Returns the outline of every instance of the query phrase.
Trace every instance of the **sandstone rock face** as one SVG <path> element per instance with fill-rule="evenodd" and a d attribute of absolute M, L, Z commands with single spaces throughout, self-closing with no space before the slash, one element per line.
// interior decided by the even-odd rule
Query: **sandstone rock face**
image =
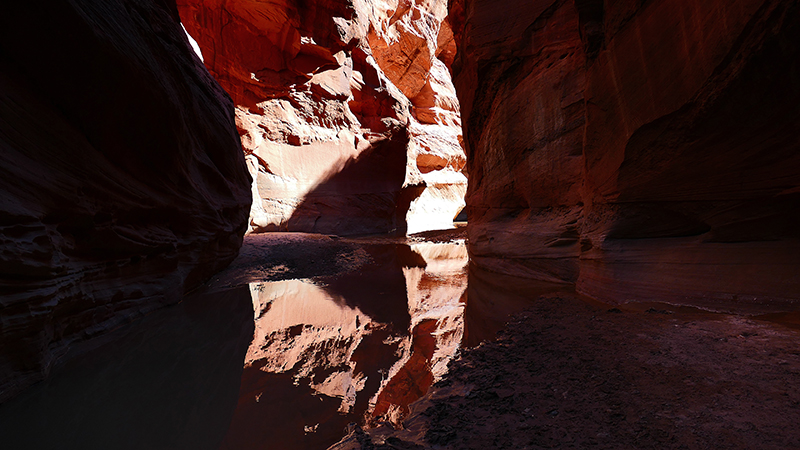
<path fill-rule="evenodd" d="M 580 292 L 611 302 L 657 300 L 727 309 L 794 308 L 800 298 L 800 228 L 796 226 L 800 202 L 800 138 L 794 130 L 800 126 L 800 5 L 783 0 L 743 0 L 696 2 L 686 0 L 624 1 L 523 1 L 454 0 L 449 9 L 459 51 L 453 67 L 464 123 L 470 182 L 468 195 L 470 251 L 477 264 L 490 270 L 576 284 Z"/>
<path fill-rule="evenodd" d="M 234 0 L 177 0 L 181 16 L 189 33 L 197 40 L 207 66 L 236 103 L 236 119 L 257 195 L 251 214 L 251 231 L 304 231 L 337 234 L 354 234 L 448 228 L 462 207 L 466 184 L 458 103 L 447 67 L 455 52 L 453 36 L 446 22 L 447 9 L 445 0 L 405 1 L 328 0 L 323 2 Z"/>
<path fill-rule="evenodd" d="M 178 301 L 184 292 L 196 286 L 234 259 L 245 231 L 250 203 L 250 182 L 236 132 L 231 101 L 195 56 L 179 23 L 174 2 L 146 0 L 85 0 L 49 2 L 46 9 L 28 1 L 6 5 L 0 19 L 0 234 L 0 402 L 47 374 L 55 362 L 76 344 L 158 306 Z"/>

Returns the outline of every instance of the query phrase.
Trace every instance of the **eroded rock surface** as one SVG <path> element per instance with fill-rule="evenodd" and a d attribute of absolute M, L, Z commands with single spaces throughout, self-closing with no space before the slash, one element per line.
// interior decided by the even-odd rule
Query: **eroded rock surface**
<path fill-rule="evenodd" d="M 794 130 L 800 125 L 800 5 L 787 0 L 605 2 L 597 0 L 524 1 L 454 0 L 449 9 L 459 51 L 453 66 L 464 124 L 470 182 L 468 195 L 470 252 L 477 264 L 494 271 L 577 285 L 580 292 L 614 303 L 657 299 L 724 309 L 794 309 L 800 296 L 800 228 L 796 227 L 800 202 L 800 139 Z"/>
<path fill-rule="evenodd" d="M 157 307 L 178 301 L 184 293 L 227 265 L 236 255 L 246 228 L 250 201 L 250 182 L 234 124 L 232 103 L 191 50 L 172 2 L 141 0 L 50 1 L 45 9 L 30 1 L 6 5 L 0 19 L 0 277 L 0 402 L 43 377 L 72 346 Z"/>
<path fill-rule="evenodd" d="M 186 29 L 197 40 L 207 66 L 237 104 L 236 118 L 257 195 L 251 215 L 251 229 L 258 231 L 305 231 L 348 235 L 393 231 L 414 231 L 452 227 L 452 220 L 462 208 L 466 185 L 458 103 L 447 67 L 455 52 L 453 36 L 446 22 L 446 0 L 394 1 L 333 0 L 318 2 L 287 0 L 266 3 L 252 0 L 221 1 L 177 0 Z"/>

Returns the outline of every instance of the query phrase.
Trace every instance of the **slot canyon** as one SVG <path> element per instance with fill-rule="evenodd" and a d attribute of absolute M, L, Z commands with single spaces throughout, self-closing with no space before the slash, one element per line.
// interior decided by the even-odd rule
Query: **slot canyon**
<path fill-rule="evenodd" d="M 3 449 L 538 449 L 543 448 L 800 449 L 800 86 L 800 0 L 779 0 L 32 0 L 5 5 L 0 22 L 0 441 Z"/>

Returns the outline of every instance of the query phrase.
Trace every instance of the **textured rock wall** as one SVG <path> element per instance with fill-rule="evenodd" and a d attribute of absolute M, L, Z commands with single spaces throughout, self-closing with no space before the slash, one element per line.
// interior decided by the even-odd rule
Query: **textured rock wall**
<path fill-rule="evenodd" d="M 341 234 L 353 234 L 452 227 L 452 220 L 462 208 L 466 185 L 458 103 L 446 64 L 452 61 L 455 51 L 452 33 L 444 21 L 447 11 L 445 0 L 407 1 L 332 0 L 317 2 L 287 0 L 264 3 L 252 0 L 178 0 L 178 6 L 187 31 L 197 40 L 207 66 L 237 104 L 236 117 L 257 194 L 251 217 L 251 228 L 256 231 L 288 230 Z"/>
<path fill-rule="evenodd" d="M 576 0 L 522 2 L 518 1 L 453 0 L 449 9 L 459 51 L 453 66 L 464 124 L 470 182 L 468 195 L 470 251 L 477 264 L 496 271 L 577 284 L 579 291 L 610 302 L 657 300 L 696 304 L 716 308 L 792 308 L 800 297 L 800 229 L 796 225 L 800 208 L 800 136 L 794 131 L 800 123 L 800 7 L 796 1 L 780 0 L 689 1 L 683 0 L 624 1 Z"/>
<path fill-rule="evenodd" d="M 174 2 L 145 0 L 66 0 L 47 3 L 21 2 L 6 5 L 0 19 L 0 264 L 0 402 L 47 374 L 54 363 L 76 344 L 158 306 L 179 301 L 184 292 L 196 286 L 234 259 L 245 231 L 250 203 L 250 182 L 234 124 L 232 103 L 192 52 L 179 23 Z"/>

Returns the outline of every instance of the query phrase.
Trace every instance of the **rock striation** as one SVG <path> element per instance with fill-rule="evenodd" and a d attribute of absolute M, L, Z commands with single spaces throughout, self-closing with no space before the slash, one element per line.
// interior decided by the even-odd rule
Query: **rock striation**
<path fill-rule="evenodd" d="M 236 132 L 231 101 L 195 56 L 180 25 L 174 2 L 161 0 L 84 0 L 49 2 L 45 9 L 34 2 L 7 4 L 0 18 L 0 275 L 0 402 L 46 375 L 57 360 L 80 343 L 159 306 L 176 302 L 187 292 L 224 267 L 236 256 L 246 230 L 250 201 L 250 181 Z"/>
<path fill-rule="evenodd" d="M 446 19 L 447 7 L 445 0 L 407 1 L 330 0 L 318 2 L 291 0 L 264 2 L 252 0 L 177 0 L 180 13 L 188 33 L 196 39 L 208 69 L 232 97 L 236 107 L 236 121 L 254 183 L 254 200 L 250 226 L 253 231 L 299 231 L 346 235 L 448 228 L 464 205 L 466 182 L 458 102 L 448 68 L 455 54 L 455 41 Z"/>
<path fill-rule="evenodd" d="M 468 195 L 470 252 L 476 264 L 493 271 L 576 284 L 580 292 L 612 303 L 657 300 L 725 309 L 794 309 L 800 299 L 800 216 L 800 138 L 794 130 L 800 125 L 800 4 L 787 0 L 742 0 L 695 2 L 686 0 L 623 1 L 579 0 L 504 1 L 454 0 L 450 2 L 450 19 L 459 51 L 452 66 L 462 114 L 470 180 Z"/>

